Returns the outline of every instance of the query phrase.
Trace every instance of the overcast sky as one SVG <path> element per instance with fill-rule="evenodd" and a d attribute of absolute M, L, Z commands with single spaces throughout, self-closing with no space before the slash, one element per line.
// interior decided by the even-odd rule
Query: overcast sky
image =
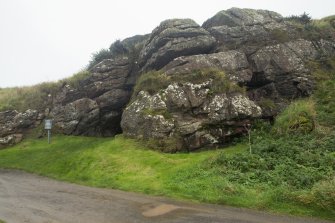
<path fill-rule="evenodd" d="M 171 18 L 191 18 L 201 25 L 205 20 L 213 16 L 219 11 L 233 7 L 263 9 L 276 11 L 285 16 L 292 15 L 300 15 L 305 11 L 315 18 L 321 18 L 335 13 L 335 5 L 334 0 L 215 0 L 170 0 L 166 1 L 152 0 L 121 0 L 117 1 L 107 0 L 0 0 L 0 87 L 30 85 L 46 81 L 58 80 L 73 74 L 86 66 L 92 54 L 102 48 L 108 48 L 112 42 L 118 39 L 123 39 L 134 35 L 150 33 L 161 21 Z"/>

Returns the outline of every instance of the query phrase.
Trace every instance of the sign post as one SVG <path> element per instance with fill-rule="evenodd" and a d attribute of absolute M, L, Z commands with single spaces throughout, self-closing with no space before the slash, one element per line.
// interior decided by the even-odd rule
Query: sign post
<path fill-rule="evenodd" d="M 50 144 L 51 140 L 51 134 L 52 124 L 52 120 L 48 119 L 47 119 L 45 121 L 45 130 L 49 131 L 48 132 L 48 144 Z"/>

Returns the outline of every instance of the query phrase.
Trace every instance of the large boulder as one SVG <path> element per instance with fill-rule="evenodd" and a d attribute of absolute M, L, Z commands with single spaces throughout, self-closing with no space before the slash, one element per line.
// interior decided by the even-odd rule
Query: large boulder
<path fill-rule="evenodd" d="M 265 10 L 244 9 L 238 8 L 233 8 L 221 11 L 211 18 L 205 21 L 202 26 L 206 29 L 212 27 L 223 26 L 225 25 L 229 27 L 244 26 L 262 25 L 276 22 L 280 22 L 284 19 L 280 14 L 271 11 Z"/>
<path fill-rule="evenodd" d="M 262 109 L 240 92 L 224 92 L 212 94 L 212 79 L 200 84 L 186 83 L 172 83 L 166 88 L 151 96 L 148 92 L 141 91 L 136 98 L 125 110 L 123 114 L 121 124 L 124 134 L 127 136 L 146 139 L 167 140 L 174 139 L 178 141 L 168 147 L 168 151 L 189 150 L 194 150 L 206 146 L 213 146 L 226 143 L 232 138 L 245 132 L 245 125 L 255 118 L 260 117 Z"/>
<path fill-rule="evenodd" d="M 55 123 L 61 132 L 68 134 L 96 136 L 111 136 L 121 132 L 120 123 L 122 111 L 128 102 L 131 96 L 132 90 L 137 78 L 137 73 L 133 72 L 135 68 L 128 57 L 118 57 L 111 59 L 107 59 L 94 66 L 90 71 L 90 75 L 81 81 L 75 86 L 68 84 L 64 85 L 59 93 L 55 97 L 53 108 L 50 115 L 55 119 Z"/>
<path fill-rule="evenodd" d="M 36 127 L 40 124 L 44 117 L 42 113 L 40 115 L 38 111 L 30 109 L 22 113 L 12 110 L 8 111 L 0 112 L 0 148 L 7 146 L 12 145 L 19 142 L 23 139 L 23 134 L 28 130 Z"/>
<path fill-rule="evenodd" d="M 253 53 L 261 47 L 264 46 L 289 41 L 294 38 L 297 34 L 296 28 L 284 21 L 284 18 L 278 13 L 265 10 L 244 9 L 236 8 L 231 8 L 231 9 L 220 11 L 213 17 L 204 22 L 202 26 L 212 34 L 216 39 L 218 44 L 217 45 L 216 51 L 222 51 L 236 49 L 242 50 L 249 55 Z"/>
<path fill-rule="evenodd" d="M 215 39 L 206 30 L 202 28 L 191 19 L 171 19 L 163 22 L 156 28 L 154 29 L 141 52 L 140 55 L 139 61 L 144 71 L 151 69 L 158 70 L 175 58 L 181 56 L 207 53 L 211 51 L 215 44 Z"/>
<path fill-rule="evenodd" d="M 293 99 L 310 96 L 312 93 L 315 85 L 313 76 L 306 65 L 307 62 L 311 60 L 315 60 L 335 55 L 335 45 L 334 43 L 322 40 L 314 42 L 300 39 L 301 40 L 293 41 L 287 43 L 268 46 L 262 48 L 248 58 L 253 73 L 251 81 L 247 84 L 249 88 L 249 98 L 263 107 L 264 116 L 274 116 L 281 110 Z"/>
<path fill-rule="evenodd" d="M 99 115 L 99 108 L 96 102 L 87 98 L 83 98 L 68 104 L 64 106 L 59 106 L 54 108 L 49 116 L 54 120 L 54 125 L 63 133 L 67 134 L 82 135 L 91 135 L 91 131 L 98 131 Z"/>
<path fill-rule="evenodd" d="M 252 74 L 246 55 L 244 53 L 237 51 L 233 50 L 229 51 L 211 54 L 204 54 L 178 57 L 165 66 L 162 70 L 168 75 L 176 74 L 183 75 L 188 75 L 191 71 L 200 70 L 213 69 L 220 70 L 224 71 L 230 80 L 238 82 L 240 84 L 246 84 L 251 80 Z"/>

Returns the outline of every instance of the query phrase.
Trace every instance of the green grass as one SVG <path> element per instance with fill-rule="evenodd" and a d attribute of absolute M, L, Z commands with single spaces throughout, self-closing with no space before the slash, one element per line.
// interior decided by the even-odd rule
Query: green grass
<path fill-rule="evenodd" d="M 228 160 L 233 160 L 237 157 L 248 157 L 248 147 L 246 143 L 238 144 L 222 150 L 216 150 L 188 153 L 166 154 L 147 149 L 140 143 L 134 140 L 118 136 L 113 139 L 66 136 L 59 135 L 54 137 L 52 142 L 49 146 L 44 139 L 27 139 L 14 147 L 0 151 L 0 168 L 9 168 L 20 169 L 61 180 L 90 186 L 112 188 L 155 195 L 162 195 L 174 198 L 196 201 L 231 205 L 275 212 L 306 216 L 310 216 L 334 219 L 332 211 L 313 204 L 307 204 L 296 199 L 286 199 L 294 193 L 299 200 L 305 194 L 309 195 L 310 189 L 296 189 L 279 185 L 268 184 L 264 182 L 245 183 L 230 179 L 236 171 L 232 168 L 232 172 L 224 172 L 218 160 L 224 157 Z M 324 185 L 325 190 L 329 189 L 329 185 Z M 322 191 L 318 192 L 324 195 Z"/>
<path fill-rule="evenodd" d="M 190 154 L 165 154 L 146 149 L 140 144 L 133 140 L 117 137 L 113 140 L 109 139 L 67 136 L 55 136 L 51 145 L 47 144 L 45 139 L 41 140 L 37 139 L 29 139 L 18 145 L 6 150 L 0 151 L 0 167 L 20 169 L 67 181 L 94 186 L 115 188 L 140 192 L 150 192 L 152 194 L 171 194 L 172 192 L 165 182 L 170 175 L 184 168 L 191 168 L 198 163 L 207 158 L 215 154 L 215 152 L 206 152 Z"/>

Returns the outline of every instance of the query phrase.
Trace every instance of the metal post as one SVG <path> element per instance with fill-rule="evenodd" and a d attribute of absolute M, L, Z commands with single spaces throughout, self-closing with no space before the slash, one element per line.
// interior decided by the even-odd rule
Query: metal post
<path fill-rule="evenodd" d="M 51 134 L 49 129 L 48 131 L 48 144 L 50 144 L 51 138 Z"/>
<path fill-rule="evenodd" d="M 52 124 L 52 120 L 48 119 L 46 119 L 45 122 L 45 130 L 47 130 L 48 134 L 48 144 L 50 144 L 51 140 L 51 134 Z"/>

